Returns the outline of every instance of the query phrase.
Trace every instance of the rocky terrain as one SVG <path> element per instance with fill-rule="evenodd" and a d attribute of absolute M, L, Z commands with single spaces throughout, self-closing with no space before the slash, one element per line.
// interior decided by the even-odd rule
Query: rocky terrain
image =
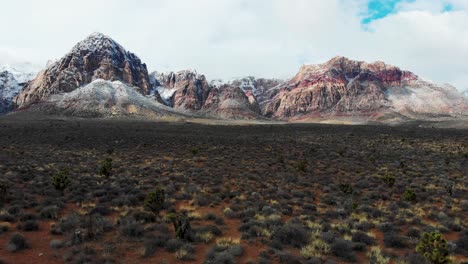
<path fill-rule="evenodd" d="M 265 116 L 280 119 L 294 120 L 320 116 L 348 116 L 359 115 L 376 120 L 389 113 L 397 113 L 403 116 L 411 116 L 418 119 L 418 115 L 449 115 L 466 114 L 466 98 L 453 87 L 442 87 L 423 80 L 413 73 L 401 70 L 397 67 L 380 62 L 370 63 L 355 61 L 342 57 L 336 57 L 323 64 L 303 66 L 298 73 L 281 88 L 279 92 L 266 102 L 262 110 Z"/>
<path fill-rule="evenodd" d="M 395 123 L 418 120 L 444 121 L 449 120 L 468 120 L 468 98 L 449 85 L 439 85 L 423 80 L 415 74 L 381 62 L 370 63 L 352 60 L 345 57 L 336 57 L 322 64 L 302 66 L 297 74 L 288 80 L 257 78 L 251 76 L 227 81 L 217 80 L 209 81 L 204 75 L 192 70 L 165 73 L 155 72 L 148 74 L 146 66 L 136 55 L 127 51 L 119 44 L 109 37 L 99 33 L 94 33 L 79 43 L 67 54 L 59 60 L 50 64 L 33 79 L 25 84 L 21 84 L 8 72 L 1 72 L 0 77 L 0 101 L 2 112 L 12 110 L 16 107 L 21 111 L 48 109 L 47 113 L 63 114 L 77 116 L 89 116 L 89 112 L 97 116 L 136 115 L 147 117 L 161 116 L 161 110 L 151 114 L 152 109 L 172 109 L 170 116 L 179 114 L 183 117 L 226 119 L 273 120 L 295 122 L 333 122 L 339 119 L 349 123 L 384 122 Z M 84 87 L 96 80 L 119 81 L 137 92 L 128 94 L 102 92 L 100 96 L 90 97 L 81 105 L 79 100 L 69 100 L 79 95 L 86 94 L 89 89 Z M 128 101 L 141 102 L 142 97 L 148 98 L 143 105 L 152 104 L 143 111 L 135 111 L 127 107 L 119 107 L 119 112 L 109 109 L 116 106 L 105 102 Z M 125 97 L 121 100 L 115 97 L 121 95 Z M 82 92 L 74 92 L 81 89 L 87 90 Z M 127 96 L 136 96 L 131 100 Z M 91 99 L 99 101 L 90 103 Z M 99 105 L 100 107 L 85 108 Z M 110 84 L 104 87 L 114 87 Z M 109 98 L 101 97 L 113 95 Z"/>
<path fill-rule="evenodd" d="M 15 104 L 19 107 L 23 107 L 33 103 L 39 102 L 44 99 L 53 94 L 66 93 L 70 92 L 97 79 L 101 79 L 113 81 L 120 80 L 133 86 L 138 87 L 139 92 L 143 94 L 149 94 L 151 87 L 149 81 L 146 65 L 134 54 L 125 50 L 122 46 L 110 38 L 100 33 L 93 33 L 84 40 L 75 45 L 71 51 L 59 60 L 53 63 L 39 73 L 32 81 L 28 83 L 15 100 Z"/>

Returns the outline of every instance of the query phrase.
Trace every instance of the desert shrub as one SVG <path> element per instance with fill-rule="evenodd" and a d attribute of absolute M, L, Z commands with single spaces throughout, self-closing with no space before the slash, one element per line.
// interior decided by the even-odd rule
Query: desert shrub
<path fill-rule="evenodd" d="M 414 201 L 416 198 L 416 194 L 412 189 L 408 188 L 404 191 L 403 195 L 403 199 L 406 201 Z"/>
<path fill-rule="evenodd" d="M 44 219 L 56 219 L 58 218 L 59 208 L 56 206 L 54 205 L 50 205 L 52 206 L 47 206 L 41 209 L 41 210 L 39 213 L 40 217 Z"/>
<path fill-rule="evenodd" d="M 111 214 L 112 210 L 107 207 L 102 205 L 98 205 L 91 210 L 89 214 L 94 215 L 94 214 L 98 214 L 102 216 L 107 216 Z"/>
<path fill-rule="evenodd" d="M 384 234 L 384 243 L 386 247 L 395 248 L 403 248 L 407 247 L 407 239 L 404 237 L 396 233 L 392 232 L 387 232 L 385 233 Z"/>
<path fill-rule="evenodd" d="M 11 252 L 15 252 L 30 248 L 24 236 L 18 233 L 14 233 L 10 238 L 7 245 L 7 250 Z"/>
<path fill-rule="evenodd" d="M 27 221 L 28 220 L 37 220 L 38 218 L 35 214 L 29 213 L 25 213 L 21 215 L 20 214 L 19 220 L 23 222 Z"/>
<path fill-rule="evenodd" d="M 355 228 L 361 231 L 367 231 L 375 227 L 375 224 L 372 223 L 367 221 L 361 221 L 355 225 Z"/>
<path fill-rule="evenodd" d="M 190 148 L 190 153 L 195 156 L 196 155 L 200 152 L 200 149 L 197 147 L 194 147 Z"/>
<path fill-rule="evenodd" d="M 355 254 L 353 250 L 353 246 L 351 242 L 343 239 L 336 239 L 331 245 L 331 252 L 334 256 L 339 257 L 345 260 L 354 262 L 356 259 Z"/>
<path fill-rule="evenodd" d="M 326 194 L 321 197 L 321 203 L 323 203 L 327 205 L 336 205 L 336 203 L 335 199 L 332 195 Z"/>
<path fill-rule="evenodd" d="M 120 228 L 119 230 L 121 235 L 127 237 L 133 238 L 137 238 L 142 236 L 145 230 L 141 224 L 134 222 L 127 222 L 129 223 L 124 223 Z"/>
<path fill-rule="evenodd" d="M 359 231 L 352 233 L 352 241 L 354 242 L 358 242 L 363 243 L 367 245 L 375 245 L 375 243 L 376 243 L 374 238 L 370 236 L 363 232 Z"/>
<path fill-rule="evenodd" d="M 230 246 L 227 250 L 231 255 L 236 256 L 241 256 L 244 252 L 242 246 L 239 244 L 234 244 Z"/>
<path fill-rule="evenodd" d="M 165 246 L 166 250 L 170 252 L 175 252 L 181 248 L 184 244 L 185 243 L 181 240 L 177 239 L 171 239 L 169 240 L 168 240 Z"/>
<path fill-rule="evenodd" d="M 390 187 L 390 188 L 394 186 L 396 180 L 394 176 L 389 174 L 386 174 L 382 179 L 387 186 Z"/>
<path fill-rule="evenodd" d="M 204 226 L 197 229 L 196 232 L 202 232 L 200 233 L 209 232 L 213 234 L 213 235 L 218 236 L 222 235 L 222 231 L 216 226 L 214 225 L 206 225 L 208 226 Z"/>
<path fill-rule="evenodd" d="M 416 252 L 422 254 L 426 259 L 432 263 L 437 264 L 451 263 L 449 257 L 449 253 L 447 245 L 447 241 L 442 237 L 442 234 L 435 232 L 429 233 L 424 233 L 421 239 L 416 247 Z"/>
<path fill-rule="evenodd" d="M 131 214 L 131 215 L 137 222 L 145 224 L 149 223 L 153 223 L 156 222 L 156 218 L 155 218 L 154 214 L 142 211 L 136 211 Z"/>
<path fill-rule="evenodd" d="M 302 225 L 296 224 L 287 223 L 287 224 L 279 228 L 273 235 L 274 239 L 279 241 L 285 245 L 290 245 L 299 248 L 304 246 L 308 243 L 310 238 L 307 230 Z"/>
<path fill-rule="evenodd" d="M 143 241 L 142 257 L 150 257 L 154 255 L 156 251 L 159 246 L 157 242 L 158 241 L 154 241 L 153 238 L 148 238 Z M 165 246 L 165 243 L 164 244 Z"/>
<path fill-rule="evenodd" d="M 217 246 L 213 246 L 208 252 L 207 257 L 207 259 L 205 263 L 210 264 L 234 264 L 235 262 L 234 256 L 229 253 L 228 251 L 224 251 L 218 252 Z"/>
<path fill-rule="evenodd" d="M 207 213 L 203 218 L 204 220 L 209 221 L 214 221 L 218 218 L 217 215 L 216 215 L 212 213 Z"/>
<path fill-rule="evenodd" d="M 6 232 L 8 232 L 10 228 L 8 224 L 0 224 L 0 235 L 1 235 Z"/>
<path fill-rule="evenodd" d="M 193 260 L 194 258 L 193 254 L 195 251 L 194 247 L 190 244 L 184 244 L 183 246 L 176 251 L 175 255 L 176 259 L 185 261 L 189 260 Z"/>
<path fill-rule="evenodd" d="M 407 236 L 411 238 L 420 238 L 421 234 L 419 229 L 413 228 L 409 228 L 407 232 Z"/>
<path fill-rule="evenodd" d="M 61 218 L 57 224 L 51 228 L 51 233 L 54 234 L 61 234 L 69 232 L 74 230 L 80 226 L 81 221 L 80 217 L 77 213 L 73 213 L 65 217 Z"/>
<path fill-rule="evenodd" d="M 279 263 L 282 264 L 298 264 L 302 263 L 299 258 L 287 252 L 280 252 L 278 253 Z"/>
<path fill-rule="evenodd" d="M 355 251 L 357 251 L 361 252 L 366 250 L 367 246 L 365 243 L 359 242 L 353 242 L 352 245 L 352 249 Z"/>
<path fill-rule="evenodd" d="M 30 219 L 23 222 L 18 225 L 18 229 L 24 231 L 35 231 L 39 230 L 39 225 L 37 221 L 37 220 Z"/>
<path fill-rule="evenodd" d="M 379 229 L 384 233 L 392 232 L 396 232 L 399 230 L 392 224 L 394 223 L 388 222 L 384 222 L 379 225 Z"/>
<path fill-rule="evenodd" d="M 144 202 L 144 207 L 148 210 L 156 215 L 160 214 L 159 213 L 163 208 L 165 200 L 165 192 L 163 188 L 158 187 L 153 191 L 151 192 L 145 197 Z"/>
<path fill-rule="evenodd" d="M 460 203 L 460 207 L 464 212 L 468 212 L 468 200 L 462 200 Z"/>
<path fill-rule="evenodd" d="M 325 255 L 327 255 L 330 251 L 330 245 L 324 241 L 320 239 L 317 238 L 312 240 L 309 244 L 302 248 L 300 252 L 301 256 L 306 259 L 317 258 L 321 258 Z"/>
<path fill-rule="evenodd" d="M 21 207 L 17 205 L 13 205 L 9 207 L 7 211 L 8 213 L 8 214 L 16 216 L 20 215 L 22 211 Z"/>
<path fill-rule="evenodd" d="M 89 214 L 81 217 L 80 226 L 84 231 L 84 238 L 88 240 L 96 239 L 98 237 L 102 234 L 111 230 L 113 227 L 112 223 L 108 221 L 102 216 L 98 214 L 91 215 Z"/>
<path fill-rule="evenodd" d="M 103 161 L 102 161 L 99 167 L 98 173 L 101 175 L 108 177 L 112 174 L 113 165 L 112 164 L 112 160 L 111 158 L 107 158 Z"/>
<path fill-rule="evenodd" d="M 308 164 L 307 160 L 301 160 L 296 163 L 296 168 L 298 171 L 305 172 L 307 170 Z"/>
<path fill-rule="evenodd" d="M 6 182 L 7 181 L 0 181 L 0 207 L 4 205 L 3 204 L 6 200 L 7 195 L 9 186 L 8 185 Z"/>
<path fill-rule="evenodd" d="M 465 256 L 468 256 L 468 230 L 463 230 L 459 235 L 459 236 L 458 240 L 455 241 L 456 247 L 455 252 L 456 252 Z"/>
<path fill-rule="evenodd" d="M 52 180 L 52 184 L 56 190 L 60 191 L 63 194 L 66 188 L 70 185 L 71 181 L 71 180 L 69 176 L 69 171 L 68 169 L 64 169 L 53 175 Z"/>
<path fill-rule="evenodd" d="M 382 254 L 381 250 L 379 247 L 375 246 L 374 248 L 373 246 L 367 254 L 367 256 L 369 260 L 369 264 L 387 264 L 390 262 L 390 258 L 386 257 Z"/>
<path fill-rule="evenodd" d="M 51 248 L 56 249 L 62 248 L 64 246 L 64 242 L 61 240 L 55 239 L 51 241 L 50 244 L 49 244 Z"/>
<path fill-rule="evenodd" d="M 338 185 L 340 190 L 345 194 L 352 194 L 353 190 L 353 188 L 350 184 L 346 183 L 341 183 Z"/>

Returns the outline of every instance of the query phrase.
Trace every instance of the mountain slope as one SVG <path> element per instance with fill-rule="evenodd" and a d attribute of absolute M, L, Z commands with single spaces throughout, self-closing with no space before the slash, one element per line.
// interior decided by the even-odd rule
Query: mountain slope
<path fill-rule="evenodd" d="M 32 106 L 33 111 L 40 111 L 56 115 L 60 115 L 84 117 L 101 117 L 124 116 L 138 116 L 150 118 L 173 117 L 184 117 L 188 116 L 176 112 L 172 109 L 157 102 L 153 99 L 143 95 L 136 89 L 120 81 L 109 81 L 98 79 L 87 85 L 76 89 L 71 92 L 53 95 L 46 100 Z"/>
<path fill-rule="evenodd" d="M 61 59 L 50 65 L 44 70 L 39 73 L 35 79 L 28 83 L 22 92 L 16 97 L 15 102 L 17 106 L 22 107 L 46 98 L 51 95 L 66 92 L 70 92 L 81 86 L 89 83 L 96 79 L 115 80 L 120 80 L 138 88 L 142 94 L 148 94 L 150 90 L 150 85 L 146 65 L 140 61 L 138 57 L 132 53 L 127 51 L 119 44 L 112 39 L 100 33 L 93 33 L 84 40 L 75 45 L 73 49 Z"/>
<path fill-rule="evenodd" d="M 162 97 L 166 104 L 179 111 L 189 113 L 210 117 L 232 119 L 250 119 L 261 118 L 260 113 L 260 109 L 257 102 L 251 91 L 242 90 L 240 86 L 236 86 L 228 84 L 218 85 L 209 84 L 204 75 L 199 74 L 195 71 L 187 70 L 177 72 L 161 73 L 154 72 L 150 74 L 150 78 L 156 89 Z"/>
<path fill-rule="evenodd" d="M 323 64 L 303 66 L 297 74 L 283 86 L 279 90 L 272 98 L 262 105 L 262 113 L 266 116 L 276 119 L 287 120 L 297 120 L 320 117 L 333 117 L 360 116 L 373 121 L 388 113 L 396 113 L 413 118 L 424 118 L 428 115 L 447 115 L 464 113 L 464 108 L 466 101 L 462 95 L 452 88 L 438 86 L 423 80 L 413 73 L 401 70 L 397 67 L 380 62 L 369 63 L 350 60 L 344 57 L 336 57 Z"/>

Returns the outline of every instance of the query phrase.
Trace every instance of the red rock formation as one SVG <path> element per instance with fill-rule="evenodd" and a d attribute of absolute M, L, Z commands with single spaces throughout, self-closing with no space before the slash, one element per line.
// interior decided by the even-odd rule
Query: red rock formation
<path fill-rule="evenodd" d="M 405 86 L 418 79 L 412 72 L 402 71 L 397 67 L 380 62 L 369 63 L 350 60 L 344 57 L 336 57 L 327 62 L 319 65 L 308 65 L 301 67 L 300 71 L 275 94 L 272 98 L 262 105 L 262 113 L 269 117 L 280 119 L 292 119 L 324 114 L 346 115 L 348 113 L 361 113 L 365 115 L 381 111 L 391 106 L 386 95 L 388 88 Z"/>
<path fill-rule="evenodd" d="M 149 94 L 151 87 L 149 81 L 146 65 L 135 55 L 127 51 L 120 45 L 109 37 L 99 33 L 93 33 L 84 40 L 76 45 L 68 54 L 39 73 L 34 80 L 28 83 L 22 92 L 16 97 L 15 102 L 17 106 L 24 106 L 41 100 L 46 98 L 50 95 L 65 92 L 70 92 L 81 86 L 89 83 L 97 79 L 112 80 L 120 80 L 134 86 L 139 87 L 139 91 L 143 94 Z"/>
<path fill-rule="evenodd" d="M 202 108 L 202 112 L 209 115 L 223 118 L 234 119 L 255 119 L 260 118 L 260 113 L 258 105 L 252 93 L 248 92 L 249 96 L 239 87 L 226 84 L 218 88 L 212 88 L 209 93 L 205 103 Z"/>

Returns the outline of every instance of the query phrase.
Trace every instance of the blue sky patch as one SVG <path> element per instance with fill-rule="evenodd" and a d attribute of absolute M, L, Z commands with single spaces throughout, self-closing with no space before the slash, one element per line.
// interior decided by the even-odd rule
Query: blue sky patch
<path fill-rule="evenodd" d="M 365 16 L 361 21 L 362 24 L 368 24 L 375 20 L 383 18 L 390 14 L 394 13 L 397 10 L 395 10 L 398 3 L 406 1 L 407 2 L 411 2 L 415 0 L 370 0 L 367 5 L 368 11 L 367 9 L 367 13 Z"/>
<path fill-rule="evenodd" d="M 444 5 L 444 6 L 442 11 L 445 12 L 449 12 L 454 10 L 454 8 L 451 4 L 448 4 Z"/>

